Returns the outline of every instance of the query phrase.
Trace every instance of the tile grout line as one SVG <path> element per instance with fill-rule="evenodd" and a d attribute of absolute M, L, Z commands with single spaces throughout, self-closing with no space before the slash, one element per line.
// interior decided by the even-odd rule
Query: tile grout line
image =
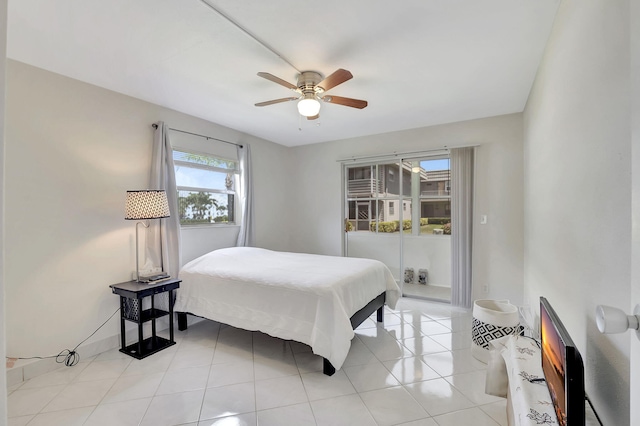
<path fill-rule="evenodd" d="M 442 310 L 437 308 L 433 311 L 418 306 L 408 305 L 395 311 L 391 311 L 385 309 L 386 316 L 390 321 L 394 323 L 399 320 L 398 324 L 391 324 L 386 327 L 382 324 L 378 324 L 373 320 L 375 322 L 364 324 L 364 330 L 369 330 L 369 332 L 361 333 L 356 333 L 355 337 L 361 346 L 355 358 L 353 358 L 354 363 L 348 367 L 365 366 L 372 362 L 383 365 L 383 369 L 380 374 L 384 371 L 394 378 L 397 385 L 390 386 L 386 384 L 381 388 L 371 390 L 382 390 L 397 387 L 402 387 L 412 398 L 405 399 L 408 403 L 412 400 L 416 407 L 420 407 L 427 417 L 422 418 L 434 418 L 418 401 L 415 396 L 408 391 L 408 386 L 427 381 L 432 379 L 424 380 L 424 376 L 420 376 L 420 380 L 416 381 L 416 376 L 409 373 L 401 375 L 406 379 L 400 380 L 394 376 L 392 370 L 393 365 L 407 358 L 412 358 L 428 367 L 432 369 L 429 363 L 425 362 L 425 357 L 432 354 L 431 352 L 424 354 L 419 353 L 423 349 L 417 349 L 411 350 L 406 344 L 409 339 L 418 339 L 427 338 L 440 345 L 440 342 L 434 339 L 432 333 L 427 334 L 421 330 L 420 324 L 424 325 L 424 321 L 417 321 L 416 312 L 420 312 L 424 315 L 421 319 L 426 319 L 430 322 L 438 323 L 448 330 L 446 333 L 440 333 L 441 330 L 437 330 L 437 335 L 441 335 L 446 334 L 449 338 L 444 337 L 439 340 L 444 342 L 449 347 L 443 346 L 443 351 L 438 353 L 447 353 L 451 356 L 458 351 L 461 353 L 460 357 L 455 357 L 458 361 L 462 360 L 464 362 L 469 355 L 463 352 L 468 352 L 468 345 L 464 345 L 465 334 L 469 332 L 468 328 L 462 329 L 465 320 L 456 320 L 455 318 L 466 316 L 470 317 L 468 312 L 459 315 L 452 311 L 448 314 Z M 311 368 L 303 373 L 301 367 L 307 365 L 304 361 L 312 361 L 308 356 L 296 357 L 292 342 L 286 341 L 286 353 L 289 355 L 285 363 L 295 368 L 292 372 L 301 381 L 306 396 L 305 401 L 310 408 L 315 423 L 318 424 L 321 412 L 314 409 L 313 402 L 318 401 L 356 394 L 360 403 L 364 406 L 365 410 L 359 410 L 359 414 L 353 414 L 358 415 L 367 416 L 377 422 L 368 406 L 364 403 L 363 394 L 366 391 L 359 392 L 356 388 L 352 377 L 346 374 L 346 370 L 342 369 L 348 382 L 353 389 L 352 393 L 344 394 L 346 395 L 327 396 L 313 401 L 310 400 L 310 389 L 303 379 L 303 374 L 310 373 L 316 373 L 319 371 L 314 369 L 313 364 L 310 364 Z M 468 382 L 470 386 L 464 385 L 464 381 L 460 382 L 456 385 L 446 379 L 453 377 L 466 374 L 471 374 L 481 370 L 474 365 L 473 371 L 457 373 L 458 368 L 458 362 L 454 365 L 448 366 L 443 366 L 445 369 L 439 368 L 440 371 L 451 371 L 451 374 L 444 376 L 440 373 L 436 371 L 437 375 L 433 379 L 443 379 L 447 382 L 447 386 L 450 386 L 472 404 L 468 409 L 478 408 L 491 424 L 501 424 L 502 418 L 495 418 L 490 414 L 482 409 L 486 407 L 487 411 L 492 412 L 498 417 L 500 414 L 498 401 L 481 404 L 477 404 L 463 392 L 476 392 L 477 388 L 477 384 L 473 384 L 476 380 L 474 377 L 473 382 Z M 255 346 L 263 341 L 259 337 L 259 333 L 251 332 L 251 340 L 248 347 L 244 343 L 244 337 L 237 342 L 232 335 L 228 335 L 233 339 L 229 342 L 232 347 L 236 347 L 243 350 L 250 349 L 250 357 L 246 360 L 250 360 L 252 370 L 251 379 L 253 382 L 253 401 L 254 411 L 241 414 L 250 414 L 255 417 L 256 423 L 258 416 L 257 396 L 256 363 L 261 361 L 256 357 L 258 354 L 257 350 L 265 349 L 267 351 L 259 353 L 268 357 L 273 352 L 269 342 L 265 340 L 266 345 Z M 218 323 L 214 333 L 211 333 L 211 338 L 214 342 L 209 341 L 208 345 L 213 344 L 213 352 L 211 360 L 207 368 L 203 368 L 203 372 L 207 370 L 208 374 L 199 408 L 198 422 L 203 421 L 202 416 L 207 390 L 209 390 L 209 380 L 215 365 L 214 363 L 215 355 L 221 347 L 219 339 L 223 328 Z M 168 360 L 169 365 L 157 373 L 162 373 L 160 384 L 165 379 L 171 367 L 171 365 L 178 357 L 179 350 L 191 350 L 184 345 L 189 342 L 185 339 L 175 339 L 178 340 L 175 350 Z M 126 370 L 131 367 L 132 363 L 130 362 L 128 367 L 126 367 L 120 372 L 104 395 L 100 399 L 97 405 L 93 405 L 91 411 L 88 415 L 87 419 L 91 418 L 97 410 L 97 406 L 105 405 L 105 401 L 108 394 L 113 390 L 116 383 L 123 378 Z M 324 387 L 320 386 L 321 395 L 330 395 L 336 393 L 329 387 Z M 232 380 L 243 379 L 242 383 L 249 383 L 246 379 L 249 375 L 245 373 L 240 376 L 229 376 Z M 101 361 L 94 357 L 86 365 L 95 366 Z M 143 414 L 140 423 L 149 414 L 150 404 L 148 404 Z M 77 383 L 78 375 L 71 382 L 64 385 L 63 390 L 68 388 L 73 383 Z M 152 399 L 158 396 L 160 385 L 158 385 L 153 393 Z M 401 327 L 411 327 L 415 330 L 406 329 L 403 334 Z M 467 409 L 462 409 L 440 414 L 444 415 Z M 404 417 L 394 414 L 393 419 L 401 419 Z M 272 407 L 275 409 L 289 406 L 294 404 Z M 277 375 L 286 371 L 278 369 L 275 373 Z M 202 336 L 196 332 L 193 336 L 197 339 Z M 382 358 L 386 359 L 394 356 L 393 360 L 383 361 Z M 427 312 L 431 312 L 433 318 L 427 317 Z M 391 327 L 394 327 L 398 333 L 392 333 Z M 376 335 L 383 339 L 376 342 Z M 402 353 L 397 354 L 398 348 L 402 348 Z M 413 318 L 406 320 L 411 314 L 413 310 Z M 409 337 L 407 332 L 411 332 L 414 337 Z M 232 360 L 236 358 L 231 351 Z M 191 365 L 182 365 L 183 369 Z M 95 370 L 92 374 L 98 373 L 101 371 Z M 464 370 L 466 369 L 465 365 L 460 366 Z M 229 417 L 226 414 L 219 418 Z M 488 407 L 493 404 L 497 405 L 493 407 Z M 484 401 L 481 397 L 478 401 Z M 215 387 L 226 386 L 228 385 L 221 385 Z M 201 378 L 196 381 L 200 382 Z M 319 405 L 318 409 L 323 406 Z M 402 314 L 406 311 L 406 315 Z M 372 323 L 373 327 L 369 327 Z M 196 339 L 192 342 L 196 343 Z M 450 344 L 446 342 L 450 340 Z M 431 372 L 427 375 L 431 376 Z M 379 383 L 376 379 L 375 383 Z"/>
<path fill-rule="evenodd" d="M 209 364 L 209 368 L 208 372 L 207 379 L 202 397 L 198 414 L 198 418 L 196 422 L 197 423 L 201 422 L 202 412 L 204 407 L 204 403 L 207 393 L 209 381 L 211 375 L 211 371 L 214 365 L 213 360 L 214 360 L 218 345 L 218 341 L 220 334 L 221 330 L 220 323 L 215 322 L 217 323 L 217 328 L 216 326 L 217 332 L 215 338 L 215 343 L 213 347 L 213 351 L 211 361 Z M 203 420 L 208 420 L 207 418 Z"/>

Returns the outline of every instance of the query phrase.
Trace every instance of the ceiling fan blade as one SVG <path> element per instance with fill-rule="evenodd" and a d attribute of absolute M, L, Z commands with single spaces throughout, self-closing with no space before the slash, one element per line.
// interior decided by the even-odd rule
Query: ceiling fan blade
<path fill-rule="evenodd" d="M 289 97 L 287 98 L 282 98 L 263 102 L 257 103 L 254 105 L 260 107 L 289 101 L 293 101 L 299 99 L 296 97 Z"/>
<path fill-rule="evenodd" d="M 364 100 L 360 100 L 351 98 L 342 97 L 338 96 L 329 95 L 323 97 L 322 100 L 329 103 L 337 104 L 350 107 L 361 109 L 365 108 L 368 104 L 368 102 Z"/>
<path fill-rule="evenodd" d="M 315 120 L 319 118 L 319 114 L 318 114 L 314 116 L 311 116 L 307 117 L 307 120 Z"/>
<path fill-rule="evenodd" d="M 327 91 L 334 87 L 347 81 L 354 76 L 347 70 L 343 69 L 339 69 L 333 73 L 320 82 L 315 86 L 321 87 L 325 91 Z"/>
<path fill-rule="evenodd" d="M 281 85 L 288 88 L 292 90 L 298 90 L 297 86 L 294 85 L 280 78 L 268 73 L 264 72 L 258 72 L 257 75 L 261 77 Z"/>

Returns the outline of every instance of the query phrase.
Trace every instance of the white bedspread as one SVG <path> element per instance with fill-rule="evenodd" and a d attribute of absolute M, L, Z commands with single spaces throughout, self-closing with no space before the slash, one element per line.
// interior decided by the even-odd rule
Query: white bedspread
<path fill-rule="evenodd" d="M 400 290 L 388 268 L 377 260 L 279 252 L 256 248 L 236 247 L 213 251 L 190 262 L 183 267 L 179 276 L 183 280 L 177 294 L 174 311 L 187 312 L 247 330 L 258 330 L 276 337 L 298 341 L 309 345 L 314 353 L 328 359 L 337 370 L 341 367 L 348 353 L 354 333 L 350 323 L 350 317 L 378 295 L 386 291 L 386 304 L 393 309 L 400 295 Z"/>

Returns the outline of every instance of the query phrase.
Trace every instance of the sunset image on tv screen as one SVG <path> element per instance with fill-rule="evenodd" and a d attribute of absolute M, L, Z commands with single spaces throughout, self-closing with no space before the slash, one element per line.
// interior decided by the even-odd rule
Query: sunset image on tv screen
<path fill-rule="evenodd" d="M 542 365 L 544 374 L 555 409 L 559 424 L 563 426 L 567 425 L 566 405 L 565 394 L 565 347 L 545 309 L 541 309 L 541 329 L 542 351 Z"/>

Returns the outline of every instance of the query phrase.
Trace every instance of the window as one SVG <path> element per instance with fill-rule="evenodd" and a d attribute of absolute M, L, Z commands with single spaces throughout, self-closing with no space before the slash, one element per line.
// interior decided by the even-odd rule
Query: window
<path fill-rule="evenodd" d="M 217 157 L 210 154 L 205 154 L 178 149 L 174 149 L 173 154 L 178 195 L 178 207 L 181 225 L 226 224 L 235 224 L 235 175 L 238 171 L 238 165 L 237 161 Z"/>
<path fill-rule="evenodd" d="M 394 192 L 394 185 L 387 184 L 388 169 L 393 168 L 398 169 L 399 163 L 382 163 L 373 165 L 358 165 L 347 167 L 345 171 L 345 179 L 346 201 L 348 228 L 357 231 L 376 231 L 378 222 L 389 220 L 385 216 L 391 215 L 395 209 L 395 201 L 399 201 L 399 197 Z M 394 209 L 389 213 L 389 200 L 394 202 Z"/>
<path fill-rule="evenodd" d="M 349 169 L 349 179 L 352 180 L 370 179 L 371 175 L 371 171 L 370 167 L 357 167 L 359 168 L 355 168 Z"/>
<path fill-rule="evenodd" d="M 451 181 L 450 158 L 441 158 L 439 159 L 423 159 L 419 162 L 420 182 L 419 196 L 420 214 L 421 220 L 425 218 L 427 223 L 421 226 L 421 233 L 435 233 L 437 229 L 442 229 L 444 233 L 450 233 L 451 211 L 451 200 L 450 185 Z"/>
<path fill-rule="evenodd" d="M 403 232 L 407 234 L 417 235 L 449 233 L 451 217 L 451 179 L 450 160 L 447 155 L 442 154 L 426 157 L 421 157 L 392 161 L 382 161 L 367 165 L 347 165 L 344 186 L 346 193 L 345 207 L 350 229 L 355 231 L 378 232 Z M 394 206 L 399 202 L 397 214 Z"/>

